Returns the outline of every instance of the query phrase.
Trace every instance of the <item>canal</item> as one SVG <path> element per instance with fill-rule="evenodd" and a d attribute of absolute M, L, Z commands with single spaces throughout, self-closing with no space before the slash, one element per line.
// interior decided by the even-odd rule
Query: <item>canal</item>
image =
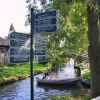
<path fill-rule="evenodd" d="M 30 80 L 28 77 L 27 79 L 16 82 L 2 86 L 0 88 L 0 100 L 30 100 Z M 41 77 L 41 75 L 37 75 L 35 76 L 34 77 L 34 100 L 50 100 L 50 96 L 55 96 L 69 94 L 67 95 L 74 93 L 72 92 L 81 88 L 81 87 L 76 85 L 72 86 L 57 87 L 43 86 L 39 86 L 36 81 L 36 77 Z M 65 67 L 61 68 L 57 73 L 52 73 L 53 77 L 55 74 L 55 77 L 62 78 L 71 78 L 76 77 L 75 74 L 73 66 L 73 62 L 69 62 L 71 63 L 67 63 Z"/>

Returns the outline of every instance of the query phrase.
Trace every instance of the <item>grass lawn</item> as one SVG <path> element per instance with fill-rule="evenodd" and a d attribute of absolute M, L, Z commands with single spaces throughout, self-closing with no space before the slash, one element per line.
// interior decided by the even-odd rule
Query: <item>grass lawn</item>
<path fill-rule="evenodd" d="M 30 74 L 30 65 L 28 64 L 22 64 L 24 65 L 19 65 L 7 66 L 3 66 L 3 71 L 2 78 L 3 80 L 7 80 L 19 77 L 25 76 L 29 76 Z M 50 64 L 43 65 L 38 63 L 37 63 L 35 64 L 34 64 L 33 68 L 34 74 L 42 72 L 45 70 L 49 69 L 50 68 Z"/>
<path fill-rule="evenodd" d="M 90 70 L 89 69 L 86 69 L 82 70 L 82 76 L 85 81 L 89 83 L 90 83 L 91 78 L 90 75 Z"/>
<path fill-rule="evenodd" d="M 80 89 L 82 90 L 75 90 L 71 95 L 67 94 L 69 95 L 59 96 L 52 96 L 51 95 L 50 100 L 91 100 L 90 94 L 86 91 L 88 90 Z"/>

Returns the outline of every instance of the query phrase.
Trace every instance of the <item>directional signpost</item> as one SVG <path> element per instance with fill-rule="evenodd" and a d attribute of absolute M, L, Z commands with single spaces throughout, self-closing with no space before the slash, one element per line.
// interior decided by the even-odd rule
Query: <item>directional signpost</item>
<path fill-rule="evenodd" d="M 29 56 L 30 52 L 29 43 L 28 39 L 29 41 L 29 35 L 27 34 L 20 33 L 16 32 L 12 32 L 10 35 L 10 51 L 9 52 L 10 56 L 10 60 L 9 58 L 10 63 L 17 63 L 15 64 L 20 63 L 24 63 L 29 62 Z"/>
<path fill-rule="evenodd" d="M 33 76 L 33 65 L 34 57 L 33 48 L 34 34 L 40 34 L 45 33 L 52 32 L 56 31 L 57 27 L 56 21 L 57 23 L 56 16 L 56 11 L 54 10 L 41 13 L 35 14 L 33 11 L 33 9 L 31 9 L 31 40 L 30 55 L 30 71 L 31 81 L 30 79 L 31 85 L 31 100 L 34 100 L 34 96 L 33 81 L 34 81 Z M 44 60 L 44 56 L 43 56 L 39 58 L 40 61 Z"/>
<path fill-rule="evenodd" d="M 46 52 L 46 42 L 47 42 L 46 40 L 45 37 L 42 37 L 41 35 L 38 34 L 38 35 L 35 35 L 35 37 L 34 37 L 34 45 L 36 46 L 34 48 L 35 50 L 34 50 L 34 60 L 36 62 L 38 61 L 38 62 L 46 62 L 46 56 L 45 56 L 45 52 Z M 45 59 L 41 59 L 42 57 L 45 58 Z M 41 59 L 41 60 L 40 59 Z"/>

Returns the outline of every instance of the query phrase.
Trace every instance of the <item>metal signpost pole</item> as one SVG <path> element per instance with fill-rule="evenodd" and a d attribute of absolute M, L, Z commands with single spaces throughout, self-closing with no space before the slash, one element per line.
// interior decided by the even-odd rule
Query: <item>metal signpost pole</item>
<path fill-rule="evenodd" d="M 30 82 L 30 84 L 31 88 L 30 86 L 31 90 L 31 100 L 34 100 L 34 85 L 33 87 L 34 83 L 33 69 L 34 57 L 34 53 L 33 44 L 34 38 L 34 34 L 38 34 L 52 32 L 56 31 L 57 28 L 56 23 L 56 11 L 55 10 L 41 13 L 35 14 L 34 13 L 32 8 L 31 10 L 31 28 L 30 43 L 31 47 L 30 48 L 30 79 L 31 77 Z"/>
<path fill-rule="evenodd" d="M 33 68 L 34 54 L 33 47 L 33 43 L 34 39 L 33 41 L 34 37 L 34 13 L 32 8 L 31 10 L 31 29 L 30 42 L 30 88 L 31 92 L 30 90 L 31 94 L 31 100 L 34 100 L 34 79 L 33 72 Z"/>

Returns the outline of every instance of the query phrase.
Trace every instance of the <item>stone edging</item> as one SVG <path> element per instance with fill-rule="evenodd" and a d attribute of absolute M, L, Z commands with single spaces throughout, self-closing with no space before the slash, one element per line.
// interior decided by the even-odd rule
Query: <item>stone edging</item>
<path fill-rule="evenodd" d="M 10 79 L 8 80 L 0 81 L 0 84 L 1 86 L 4 85 L 18 81 L 25 79 L 30 77 L 30 75 L 26 76 L 22 76 L 17 78 Z M 43 72 L 38 72 L 36 73 L 33 74 L 36 75 L 41 73 Z"/>
<path fill-rule="evenodd" d="M 1 81 L 0 80 L 0 85 L 4 85 L 18 81 L 28 78 L 30 77 L 28 76 L 23 77 L 25 76 L 20 77 L 7 80 Z"/>

